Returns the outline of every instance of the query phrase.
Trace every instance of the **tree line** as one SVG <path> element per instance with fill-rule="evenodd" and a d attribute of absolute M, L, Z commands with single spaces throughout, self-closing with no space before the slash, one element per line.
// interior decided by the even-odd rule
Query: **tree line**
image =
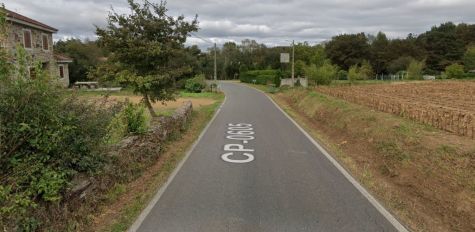
<path fill-rule="evenodd" d="M 422 74 L 435 75 L 442 77 L 463 77 L 464 73 L 475 69 L 475 25 L 462 23 L 457 25 L 451 22 L 447 22 L 433 27 L 428 31 L 418 35 L 410 34 L 405 38 L 389 39 L 384 32 L 380 32 L 375 35 L 362 33 L 338 35 L 323 43 L 314 45 L 305 42 L 295 43 L 295 70 L 296 76 L 306 76 L 315 77 L 321 83 L 326 83 L 334 79 L 374 79 L 378 75 L 385 75 L 403 73 L 414 79 L 422 79 Z M 227 42 L 217 49 L 217 73 L 218 79 L 238 79 L 241 73 L 252 70 L 263 70 L 270 69 L 283 71 L 283 77 L 290 77 L 290 64 L 280 64 L 280 53 L 291 53 L 291 45 L 283 46 L 269 47 L 254 40 L 246 39 L 239 43 L 233 42 Z M 106 67 L 98 67 L 110 54 L 104 46 L 100 47 L 97 41 L 82 41 L 73 39 L 66 41 L 60 41 L 56 43 L 56 49 L 74 58 L 74 62 L 71 68 L 71 76 L 72 82 L 89 78 L 98 79 L 104 82 L 114 82 L 115 77 L 106 75 Z M 173 63 L 187 64 L 175 81 L 181 86 L 186 78 L 190 78 L 198 74 L 204 74 L 210 80 L 214 75 L 214 48 L 209 48 L 203 52 L 197 45 L 184 47 L 174 54 Z"/>

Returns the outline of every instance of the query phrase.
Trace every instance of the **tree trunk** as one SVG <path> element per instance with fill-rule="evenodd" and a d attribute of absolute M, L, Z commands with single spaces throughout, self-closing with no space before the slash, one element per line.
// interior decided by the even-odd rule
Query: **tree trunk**
<path fill-rule="evenodd" d="M 152 117 L 156 117 L 158 116 L 155 112 L 151 103 L 147 94 L 144 94 L 143 97 L 143 101 L 148 109 Z"/>

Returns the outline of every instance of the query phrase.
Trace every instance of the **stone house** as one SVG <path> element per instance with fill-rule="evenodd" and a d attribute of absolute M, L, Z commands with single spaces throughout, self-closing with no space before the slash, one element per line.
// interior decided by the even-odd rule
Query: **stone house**
<path fill-rule="evenodd" d="M 50 75 L 57 78 L 65 87 L 69 86 L 69 70 L 68 65 L 73 60 L 65 55 L 54 53 L 53 48 L 53 34 L 57 32 L 58 30 L 52 27 L 17 13 L 7 10 L 6 9 L 7 31 L 7 37 L 3 42 L 2 46 L 7 49 L 10 53 L 14 54 L 17 46 L 22 46 L 29 54 L 33 58 L 29 68 L 30 75 L 31 79 L 35 77 L 35 64 L 40 61 L 43 70 L 49 71 Z"/>

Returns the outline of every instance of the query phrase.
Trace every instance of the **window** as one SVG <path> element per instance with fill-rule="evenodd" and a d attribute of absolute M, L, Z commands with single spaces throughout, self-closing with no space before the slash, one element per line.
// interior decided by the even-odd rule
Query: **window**
<path fill-rule="evenodd" d="M 60 78 L 64 78 L 64 66 L 63 65 L 59 65 L 59 74 Z"/>
<path fill-rule="evenodd" d="M 29 70 L 31 80 L 32 79 L 36 79 L 36 71 L 35 67 L 30 67 Z"/>
<path fill-rule="evenodd" d="M 49 43 L 48 36 L 47 34 L 43 34 L 42 36 L 43 50 L 49 50 Z"/>
<path fill-rule="evenodd" d="M 23 36 L 24 48 L 29 49 L 33 48 L 32 47 L 32 40 L 31 31 L 29 30 L 23 30 Z"/>

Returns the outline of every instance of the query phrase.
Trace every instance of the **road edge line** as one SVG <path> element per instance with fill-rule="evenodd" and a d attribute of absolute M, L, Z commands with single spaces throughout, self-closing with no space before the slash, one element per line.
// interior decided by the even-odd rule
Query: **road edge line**
<path fill-rule="evenodd" d="M 141 213 L 127 231 L 130 232 L 135 232 L 139 229 L 143 222 L 157 203 L 163 194 L 174 179 L 185 163 L 188 159 L 191 154 L 199 143 L 204 135 L 207 131 L 212 123 L 214 122 L 221 110 L 226 101 L 227 98 L 225 94 L 223 101 L 218 108 L 211 119 L 191 147 L 187 152 L 185 156 L 176 167 L 172 174 L 168 178 L 165 184 L 160 187 L 153 198 L 150 201 L 145 209 L 143 209 Z"/>
<path fill-rule="evenodd" d="M 292 118 L 288 114 L 269 96 L 263 91 L 256 88 L 251 88 L 264 94 L 290 121 L 315 145 L 325 156 L 345 177 L 382 215 L 400 232 L 409 232 L 409 230 L 398 220 L 374 197 L 344 168 L 336 159 L 332 156 L 306 131 Z M 244 85 L 242 85 L 248 87 L 250 86 Z"/>

